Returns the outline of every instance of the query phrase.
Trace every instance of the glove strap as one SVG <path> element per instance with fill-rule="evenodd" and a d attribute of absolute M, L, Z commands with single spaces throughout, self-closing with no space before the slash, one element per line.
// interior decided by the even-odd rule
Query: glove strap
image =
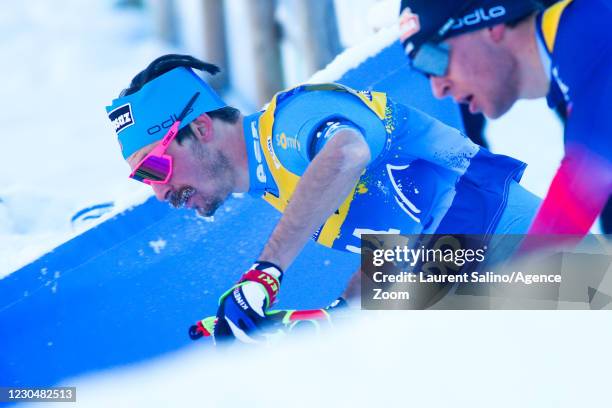
<path fill-rule="evenodd" d="M 282 277 L 282 271 L 273 264 L 266 262 L 257 262 L 250 270 L 244 274 L 238 283 L 249 281 L 256 282 L 262 285 L 265 289 L 267 293 L 269 302 L 268 303 L 268 308 L 275 302 L 280 288 L 280 284 Z M 271 273 L 277 273 L 278 276 L 275 276 Z M 269 270 L 273 267 L 272 271 Z"/>
<path fill-rule="evenodd" d="M 197 322 L 196 325 L 192 325 L 189 330 L 189 335 L 192 340 L 196 340 L 202 337 L 210 337 L 214 331 L 214 327 L 217 321 L 216 316 L 212 316 L 201 320 Z"/>
<path fill-rule="evenodd" d="M 314 310 L 296 310 L 288 312 L 283 319 L 283 323 L 290 324 L 298 321 L 309 320 L 313 321 L 318 320 L 325 320 L 331 324 L 331 320 L 329 314 L 323 309 L 316 309 Z"/>

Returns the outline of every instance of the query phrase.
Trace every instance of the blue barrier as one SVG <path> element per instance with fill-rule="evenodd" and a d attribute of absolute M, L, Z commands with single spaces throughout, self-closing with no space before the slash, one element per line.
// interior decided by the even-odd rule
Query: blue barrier
<path fill-rule="evenodd" d="M 190 211 L 174 210 L 152 199 L 123 213 L 75 238 L 0 281 L 0 386 L 51 385 L 69 377 L 91 371 L 139 361 L 189 345 L 186 328 L 198 319 L 215 313 L 218 295 L 230 286 L 251 263 L 279 218 L 279 214 L 261 200 L 246 198 L 231 200 L 219 210 L 212 223 L 197 218 Z M 409 69 L 400 45 L 396 43 L 344 74 L 340 82 L 357 89 L 386 91 L 393 98 L 421 109 L 455 127 L 461 127 L 458 108 L 449 101 L 437 101 L 432 98 L 427 80 Z M 359 257 L 309 243 L 304 251 L 287 273 L 278 308 L 311 308 L 324 306 L 340 294 L 350 276 L 358 267 Z"/>

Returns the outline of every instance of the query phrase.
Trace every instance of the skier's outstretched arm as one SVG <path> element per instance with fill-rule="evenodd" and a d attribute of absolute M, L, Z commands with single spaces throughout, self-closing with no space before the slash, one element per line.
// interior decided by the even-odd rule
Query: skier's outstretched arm
<path fill-rule="evenodd" d="M 357 130 L 346 128 L 338 131 L 319 153 L 310 164 L 301 178 L 282 217 L 267 242 L 258 259 L 276 264 L 283 270 L 289 266 L 315 231 L 319 228 L 332 213 L 337 210 L 353 189 L 363 171 L 370 160 L 370 149 L 362 136 Z"/>

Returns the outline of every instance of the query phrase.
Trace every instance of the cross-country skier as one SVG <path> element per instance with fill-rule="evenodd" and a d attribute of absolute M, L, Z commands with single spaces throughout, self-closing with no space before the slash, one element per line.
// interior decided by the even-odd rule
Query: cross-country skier
<path fill-rule="evenodd" d="M 612 2 L 601 0 L 562 0 L 542 11 L 535 0 L 474 0 L 461 2 L 450 0 L 402 0 L 400 20 L 401 40 L 413 67 L 428 75 L 434 95 L 441 98 L 449 96 L 461 103 L 468 104 L 471 112 L 482 112 L 491 119 L 505 114 L 517 100 L 546 97 L 550 108 L 560 109 L 566 118 L 565 133 L 565 155 L 539 211 L 529 230 L 529 234 L 586 234 L 608 201 L 612 190 L 612 118 L 610 104 L 612 97 L 612 36 L 608 25 L 612 18 Z M 536 239 L 530 239 L 524 249 L 534 249 Z"/>
<path fill-rule="evenodd" d="M 394 102 L 383 93 L 357 91 L 337 84 L 303 85 L 275 95 L 265 109 L 245 117 L 237 110 L 226 105 L 192 69 L 203 70 L 214 74 L 219 68 L 188 56 L 168 55 L 153 61 L 107 109 L 120 143 L 123 156 L 132 168 L 131 178 L 150 184 L 158 199 L 177 207 L 193 208 L 201 215 L 211 215 L 232 193 L 245 192 L 264 199 L 283 214 L 252 268 L 221 297 L 215 336 L 251 341 L 257 336 L 256 329 L 263 324 L 280 288 L 283 274 L 309 239 L 331 248 L 358 253 L 362 233 L 387 232 L 410 234 L 431 233 L 500 234 L 525 232 L 539 204 L 539 199 L 518 184 L 526 164 L 509 157 L 494 154 L 477 146 L 458 131 L 410 107 Z"/>

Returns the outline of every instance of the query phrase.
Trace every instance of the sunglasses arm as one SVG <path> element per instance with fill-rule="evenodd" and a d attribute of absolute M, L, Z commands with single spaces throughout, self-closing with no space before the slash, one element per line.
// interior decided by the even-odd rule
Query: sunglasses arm
<path fill-rule="evenodd" d="M 166 147 L 175 137 L 178 132 L 181 122 L 179 121 L 175 121 L 172 125 L 171 127 L 162 140 L 160 144 L 162 146 Z"/>

